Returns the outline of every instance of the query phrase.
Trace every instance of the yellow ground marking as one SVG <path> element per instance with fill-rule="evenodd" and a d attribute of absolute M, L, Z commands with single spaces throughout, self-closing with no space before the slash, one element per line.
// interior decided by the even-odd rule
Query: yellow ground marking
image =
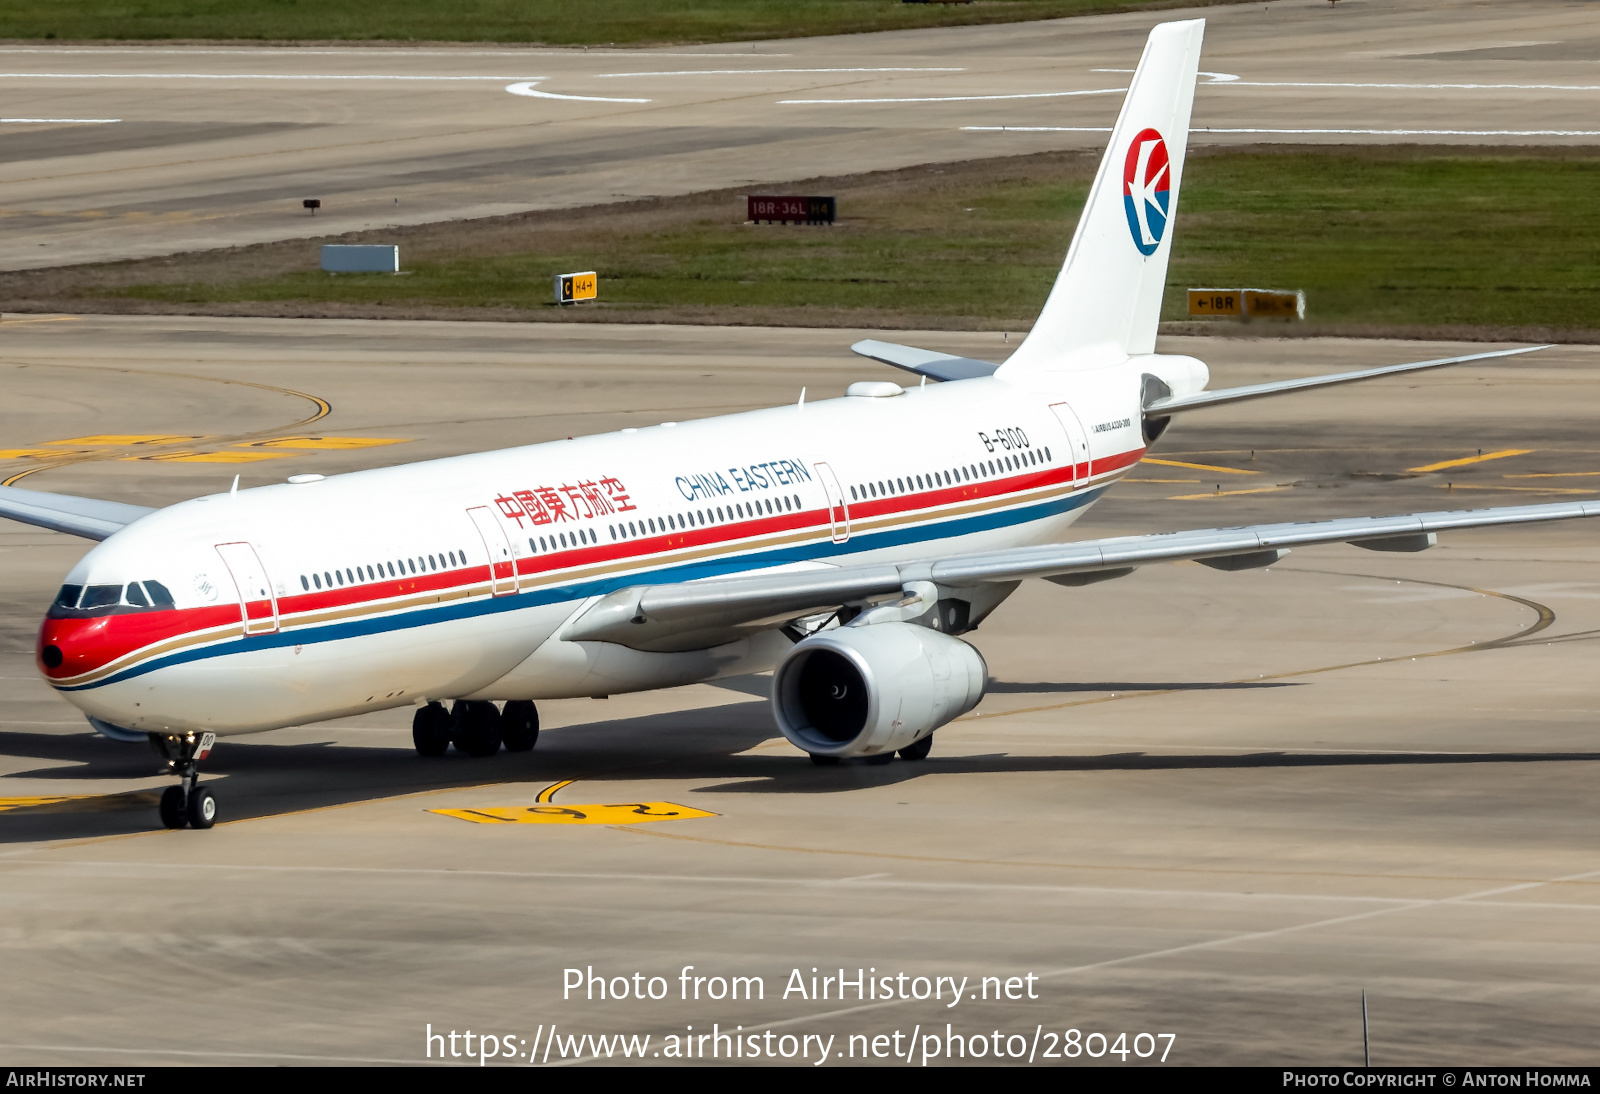
<path fill-rule="evenodd" d="M 1501 492 L 1530 492 L 1544 494 L 1586 495 L 1600 492 L 1600 489 L 1568 488 L 1552 486 L 1513 486 L 1465 484 L 1457 483 L 1431 483 L 1431 487 L 1448 491 L 1461 490 L 1496 491 Z"/>
<path fill-rule="evenodd" d="M 203 438 L 199 435 L 95 435 L 91 436 L 44 442 L 52 446 L 127 446 L 156 445 L 160 446 L 198 441 Z"/>
<path fill-rule="evenodd" d="M 157 791 L 135 791 L 124 793 L 89 795 L 71 795 L 0 798 L 0 813 L 22 810 L 39 813 L 87 813 L 114 812 L 148 808 L 160 799 Z"/>
<path fill-rule="evenodd" d="M 122 457 L 123 460 L 132 461 L 214 463 L 225 464 L 234 464 L 255 462 L 290 456 L 288 452 L 253 452 L 220 451 L 216 452 L 181 452 Z"/>
<path fill-rule="evenodd" d="M 63 801 L 69 800 L 68 796 L 44 796 L 40 797 L 20 797 L 0 798 L 0 812 L 21 808 L 25 808 L 57 803 Z"/>
<path fill-rule="evenodd" d="M 1145 457 L 1139 463 L 1173 467 L 1178 467 L 1220 473 L 1244 475 L 1256 475 L 1258 471 L 1240 469 L 1197 463 Z"/>
<path fill-rule="evenodd" d="M 1175 484 L 1197 484 L 1203 480 L 1197 479 L 1175 479 L 1153 478 L 1128 478 L 1122 481 L 1130 482 Z"/>
<path fill-rule="evenodd" d="M 1268 487 L 1235 490 L 1172 496 L 1167 500 L 1197 500 L 1211 498 L 1271 492 L 1288 488 L 1283 486 L 1272 486 Z"/>
<path fill-rule="evenodd" d="M 33 323 L 80 321 L 81 317 L 75 316 L 59 316 L 23 319 L 0 320 L 0 325 L 21 325 Z"/>
<path fill-rule="evenodd" d="M 428 812 L 477 823 L 537 823 L 622 825 L 658 821 L 712 817 L 718 814 L 668 802 L 638 802 L 620 804 L 542 805 L 505 807 L 488 807 L 477 809 L 432 809 Z"/>
<path fill-rule="evenodd" d="M 69 365 L 54 363 L 52 367 L 79 371 L 114 372 L 210 382 L 257 389 L 311 401 L 316 408 L 313 413 L 295 422 L 234 436 L 216 438 L 216 443 L 239 444 L 290 428 L 314 424 L 331 413 L 331 404 L 320 396 L 278 386 L 248 381 L 147 369 L 131 369 L 111 366 Z M 0 479 L 0 486 L 10 486 L 31 475 L 70 464 L 117 458 L 115 451 L 93 451 L 24 469 Z"/>
<path fill-rule="evenodd" d="M 1476 456 L 1442 461 L 1425 465 L 1409 468 L 1411 472 L 1424 473 L 1531 453 L 1535 450 L 1511 449 L 1485 453 Z"/>
<path fill-rule="evenodd" d="M 0 459 L 57 459 L 88 454 L 86 450 L 33 448 L 21 448 L 19 449 L 0 449 Z"/>
<path fill-rule="evenodd" d="M 1506 474 L 1501 477 L 1508 479 L 1530 479 L 1553 478 L 1588 477 L 1600 476 L 1600 470 L 1590 472 L 1548 473 L 1536 473 Z"/>
<path fill-rule="evenodd" d="M 555 794 L 562 789 L 571 785 L 575 780 L 568 779 L 557 782 L 545 788 L 537 795 L 536 800 L 538 803 L 547 804 L 551 802 Z"/>
<path fill-rule="evenodd" d="M 301 449 L 318 450 L 344 450 L 357 449 L 402 443 L 407 443 L 410 439 L 400 438 L 326 437 L 284 437 L 251 442 L 248 447 Z"/>

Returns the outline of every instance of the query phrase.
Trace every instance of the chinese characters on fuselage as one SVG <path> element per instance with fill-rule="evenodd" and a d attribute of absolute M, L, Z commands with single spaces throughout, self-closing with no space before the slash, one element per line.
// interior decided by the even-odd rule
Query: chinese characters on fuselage
<path fill-rule="evenodd" d="M 575 484 L 565 483 L 558 487 L 543 486 L 503 493 L 494 499 L 501 514 L 519 528 L 555 524 L 600 518 L 612 514 L 637 509 L 622 482 L 613 476 L 597 480 L 585 479 Z"/>

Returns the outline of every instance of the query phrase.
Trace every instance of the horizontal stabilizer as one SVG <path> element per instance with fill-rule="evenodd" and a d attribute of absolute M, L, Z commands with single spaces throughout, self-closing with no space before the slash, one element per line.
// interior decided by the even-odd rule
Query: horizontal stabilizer
<path fill-rule="evenodd" d="M 1202 392 L 1181 396 L 1170 396 L 1153 400 L 1144 407 L 1144 418 L 1149 419 L 1165 418 L 1175 413 L 1230 404 L 1292 392 L 1367 380 L 1392 375 L 1444 367 L 1476 361 L 1518 355 L 1548 348 L 1550 346 L 1531 346 L 1340 373 Z"/>
<path fill-rule="evenodd" d="M 997 363 L 945 354 L 912 347 L 868 339 L 856 343 L 850 347 L 857 354 L 940 381 L 958 380 L 992 375 L 1000 367 Z"/>
<path fill-rule="evenodd" d="M 1164 562 L 1216 560 L 1215 569 L 1232 570 L 1269 565 L 1293 547 L 1340 543 L 1381 550 L 1418 550 L 1430 545 L 1438 531 L 1600 517 L 1600 501 L 1576 501 L 1537 505 L 1196 530 L 1054 544 L 895 564 L 885 563 L 800 572 L 779 572 L 619 590 L 601 598 L 570 624 L 564 638 L 577 641 L 607 641 L 642 649 L 707 648 L 746 627 L 772 627 L 789 619 L 895 595 L 912 582 L 931 582 L 949 589 L 990 583 L 1102 573 L 1117 577 L 1139 566 Z"/>
<path fill-rule="evenodd" d="M 23 523 L 93 540 L 104 540 L 155 509 L 115 502 L 28 490 L 12 487 L 0 487 L 0 516 Z"/>

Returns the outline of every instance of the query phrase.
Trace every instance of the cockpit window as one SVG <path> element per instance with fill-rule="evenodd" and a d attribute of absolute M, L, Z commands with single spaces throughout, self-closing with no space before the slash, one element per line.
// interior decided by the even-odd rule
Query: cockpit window
<path fill-rule="evenodd" d="M 145 611 L 174 609 L 175 604 L 170 591 L 158 581 L 149 580 L 125 585 L 64 585 L 48 612 L 49 618 L 88 618 Z"/>
<path fill-rule="evenodd" d="M 92 585 L 87 587 L 79 603 L 79 607 L 84 610 L 115 606 L 121 603 L 123 589 L 122 585 Z"/>

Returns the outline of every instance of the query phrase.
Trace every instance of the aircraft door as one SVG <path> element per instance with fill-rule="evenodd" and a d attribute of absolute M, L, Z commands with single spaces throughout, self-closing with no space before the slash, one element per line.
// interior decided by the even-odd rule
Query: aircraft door
<path fill-rule="evenodd" d="M 247 542 L 216 544 L 216 549 L 228 570 L 238 592 L 241 612 L 242 634 L 246 636 L 275 633 L 279 628 L 278 607 L 266 571 L 253 547 Z"/>
<path fill-rule="evenodd" d="M 467 509 L 467 514 L 476 528 L 484 544 L 489 562 L 489 570 L 492 596 L 502 596 L 516 592 L 515 564 L 509 539 L 503 527 L 488 507 L 476 507 Z"/>
<path fill-rule="evenodd" d="M 1068 403 L 1054 403 L 1049 406 L 1064 429 L 1072 463 L 1072 484 L 1079 487 L 1089 479 L 1091 471 L 1091 456 L 1088 445 L 1087 434 L 1076 414 Z"/>
<path fill-rule="evenodd" d="M 828 502 L 832 529 L 832 538 L 835 543 L 843 543 L 849 539 L 851 529 L 848 505 L 838 479 L 829 464 L 819 461 L 814 466 L 823 485 Z"/>

